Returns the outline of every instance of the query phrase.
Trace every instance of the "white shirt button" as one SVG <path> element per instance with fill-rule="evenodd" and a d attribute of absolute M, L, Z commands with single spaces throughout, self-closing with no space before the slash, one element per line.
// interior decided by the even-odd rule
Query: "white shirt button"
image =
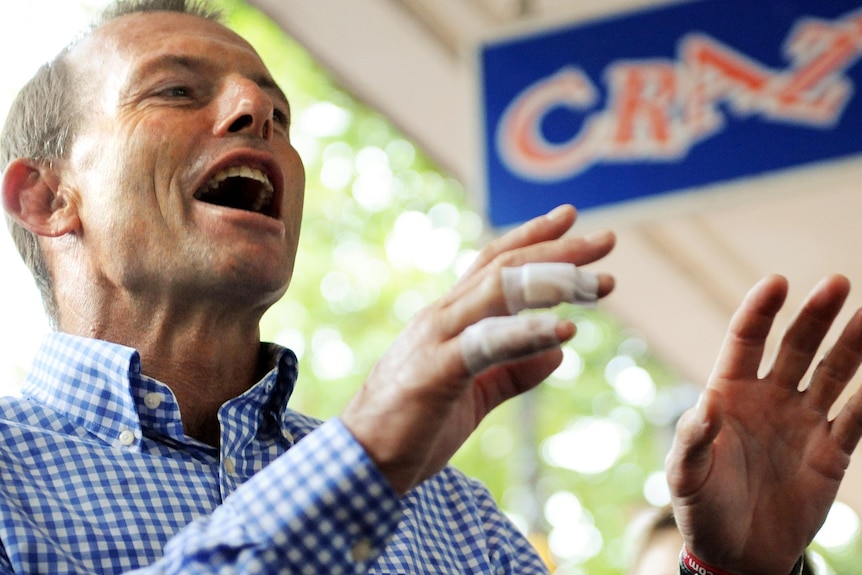
<path fill-rule="evenodd" d="M 160 393 L 154 393 L 147 393 L 144 398 L 144 403 L 147 408 L 151 409 L 155 409 L 160 406 L 164 399 L 163 395 Z"/>
<path fill-rule="evenodd" d="M 130 430 L 127 429 L 122 431 L 119 436 L 119 440 L 121 444 L 125 446 L 129 446 L 133 444 L 135 440 L 134 433 Z"/>
<path fill-rule="evenodd" d="M 362 563 L 368 561 L 371 557 L 373 550 L 369 540 L 364 538 L 358 540 L 351 549 L 350 554 L 352 560 L 357 563 Z"/>
<path fill-rule="evenodd" d="M 235 474 L 236 468 L 235 461 L 229 457 L 224 459 L 224 468 L 227 473 L 231 475 Z"/>

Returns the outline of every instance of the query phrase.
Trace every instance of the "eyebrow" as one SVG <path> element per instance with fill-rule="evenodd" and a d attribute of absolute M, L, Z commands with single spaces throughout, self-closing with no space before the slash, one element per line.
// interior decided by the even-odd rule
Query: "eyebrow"
<path fill-rule="evenodd" d="M 197 57 L 172 54 L 164 54 L 156 57 L 146 62 L 135 70 L 128 80 L 127 87 L 134 90 L 133 86 L 138 86 L 144 78 L 159 70 L 170 69 L 180 69 L 194 72 L 215 73 L 216 65 L 207 59 Z M 265 74 L 247 77 L 256 83 L 262 90 L 272 93 L 287 105 L 288 99 L 283 91 L 273 78 Z"/>

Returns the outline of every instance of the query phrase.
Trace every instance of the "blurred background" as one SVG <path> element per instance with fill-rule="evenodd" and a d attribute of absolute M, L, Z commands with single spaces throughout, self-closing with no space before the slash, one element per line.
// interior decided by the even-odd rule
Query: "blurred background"
<path fill-rule="evenodd" d="M 265 1 L 213 0 L 226 13 L 229 25 L 255 45 L 291 101 L 294 117 L 291 136 L 307 167 L 308 179 L 304 225 L 296 271 L 289 293 L 262 320 L 264 337 L 292 348 L 301 359 L 300 381 L 291 406 L 324 419 L 336 415 L 377 358 L 416 311 L 446 292 L 483 244 L 502 230 L 489 224 L 481 184 L 475 78 L 477 44 L 486 38 L 559 19 L 585 20 L 668 2 L 621 0 L 603 2 L 452 0 Z M 608 226 L 618 231 L 620 246 L 601 268 L 618 276 L 618 291 L 594 310 L 561 305 L 558 312 L 577 321 L 578 334 L 565 348 L 564 364 L 540 388 L 492 413 L 452 462 L 486 483 L 511 517 L 526 532 L 557 575 L 625 574 L 640 513 L 669 502 L 662 466 L 678 416 L 694 402 L 709 371 L 730 313 L 749 286 L 766 272 L 783 272 L 792 280 L 791 303 L 797 304 L 820 275 L 837 270 L 853 277 L 857 228 L 852 208 L 859 200 L 853 185 L 862 168 L 854 159 L 732 184 L 728 194 L 584 214 L 579 231 Z M 4 54 L 0 114 L 39 64 L 52 58 L 107 1 L 103 0 L 35 0 L 5 5 L 0 34 Z M 8 236 L 0 238 L 3 296 L 0 306 L 0 385 L 5 393 L 16 393 L 46 326 L 36 291 Z M 858 573 L 860 489 L 855 469 L 812 550 L 824 573 Z"/>

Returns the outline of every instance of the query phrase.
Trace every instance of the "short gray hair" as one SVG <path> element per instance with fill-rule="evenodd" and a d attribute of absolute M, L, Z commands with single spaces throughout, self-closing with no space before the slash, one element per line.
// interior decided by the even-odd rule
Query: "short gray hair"
<path fill-rule="evenodd" d="M 86 33 L 69 44 L 51 61 L 41 66 L 31 80 L 21 89 L 9 110 L 0 138 L 0 168 L 4 169 L 15 159 L 24 158 L 47 164 L 57 159 L 66 157 L 79 128 L 84 112 L 78 105 L 80 100 L 77 90 L 80 83 L 69 61 L 68 53 Z M 56 327 L 60 318 L 53 287 L 53 279 L 37 235 L 24 228 L 7 213 L 6 220 L 13 240 L 21 256 L 34 278 L 40 293 L 45 311 L 51 325 Z M 116 0 L 101 12 L 88 29 L 88 34 L 116 18 L 137 13 L 160 11 L 178 12 L 220 22 L 222 17 L 220 12 L 202 0 Z"/>

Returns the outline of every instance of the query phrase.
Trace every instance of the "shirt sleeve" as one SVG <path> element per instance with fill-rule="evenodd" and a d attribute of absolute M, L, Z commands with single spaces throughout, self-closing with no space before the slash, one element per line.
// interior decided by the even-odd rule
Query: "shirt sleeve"
<path fill-rule="evenodd" d="M 400 499 L 353 436 L 339 420 L 333 419 L 308 435 L 236 491 L 211 515 L 192 522 L 167 543 L 161 560 L 149 567 L 135 571 L 137 575 L 181 575 L 224 573 L 261 574 L 363 574 L 382 551 L 400 519 Z"/>

